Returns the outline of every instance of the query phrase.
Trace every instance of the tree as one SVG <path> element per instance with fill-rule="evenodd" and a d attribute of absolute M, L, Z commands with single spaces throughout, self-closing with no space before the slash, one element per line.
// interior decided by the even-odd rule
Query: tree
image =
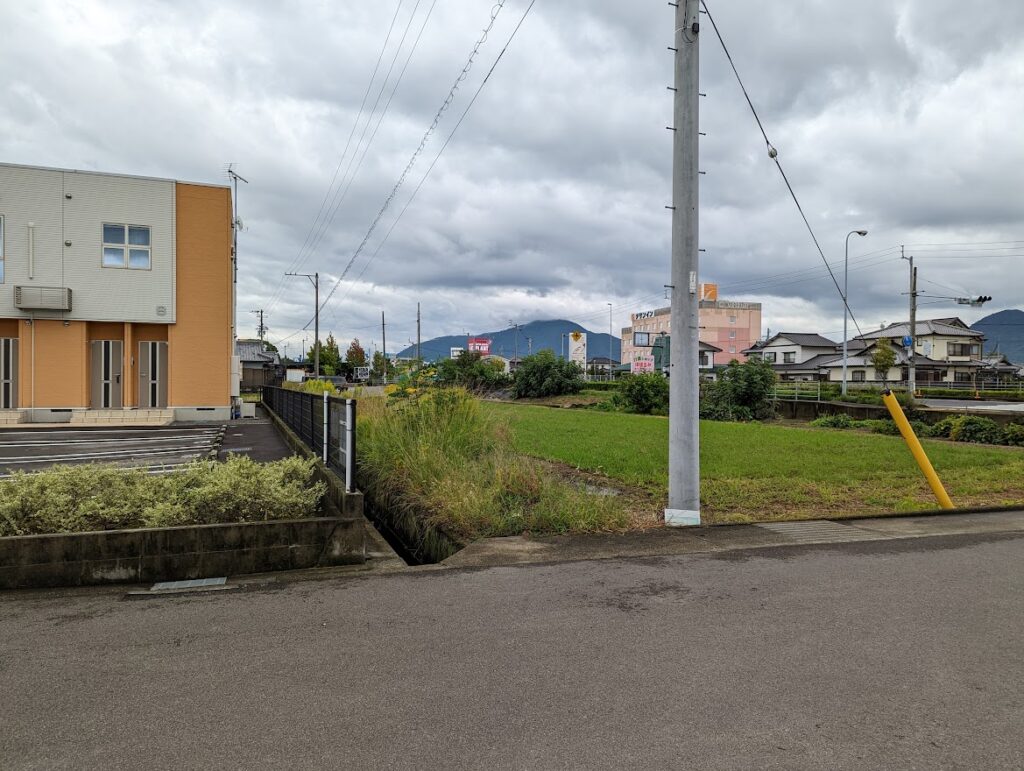
<path fill-rule="evenodd" d="M 644 374 L 628 375 L 623 377 L 619 395 L 630 411 L 645 414 L 657 413 L 662 414 L 667 414 L 669 403 L 669 383 L 666 377 L 658 373 L 648 373 Z"/>
<path fill-rule="evenodd" d="M 515 398 L 552 396 L 578 393 L 583 387 L 582 371 L 577 363 L 558 359 L 552 351 L 545 349 L 534 355 L 525 357 L 521 362 L 514 375 L 513 394 Z"/>
<path fill-rule="evenodd" d="M 371 375 L 374 379 L 392 378 L 395 372 L 394 364 L 389 360 L 385 356 L 381 351 L 375 351 L 372 358 Z"/>
<path fill-rule="evenodd" d="M 895 351 L 888 340 L 880 340 L 876 345 L 871 360 L 876 373 L 876 377 L 884 382 L 888 379 L 888 371 L 895 365 L 896 359 L 896 355 Z"/>
<path fill-rule="evenodd" d="M 492 391 L 508 386 L 509 380 L 500 361 L 491 359 L 483 360 L 479 352 L 463 351 L 454 359 L 443 359 L 438 363 L 436 379 L 439 384 L 449 386 L 461 386 L 474 391 Z"/>
<path fill-rule="evenodd" d="M 278 348 L 273 344 L 268 341 L 264 341 L 264 350 L 267 352 L 278 352 Z"/>
<path fill-rule="evenodd" d="M 338 341 L 334 339 L 334 335 L 327 335 L 327 341 L 319 346 L 321 350 L 321 373 L 325 375 L 340 375 L 343 368 L 341 366 L 341 352 L 338 348 Z M 309 349 L 308 360 L 311 361 L 315 360 L 316 354 L 316 345 Z"/>
<path fill-rule="evenodd" d="M 759 358 L 752 358 L 741 364 L 734 360 L 721 371 L 717 381 L 708 384 L 700 406 L 701 418 L 721 420 L 759 420 L 771 417 L 774 411 L 772 392 L 777 378 L 771 364 Z"/>
<path fill-rule="evenodd" d="M 366 366 L 367 361 L 366 354 L 357 337 L 352 341 L 347 350 L 345 360 L 351 367 L 361 367 Z"/>

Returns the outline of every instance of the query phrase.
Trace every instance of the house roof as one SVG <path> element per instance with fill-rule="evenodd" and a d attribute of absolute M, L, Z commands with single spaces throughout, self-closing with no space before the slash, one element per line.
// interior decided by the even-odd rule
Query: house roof
<path fill-rule="evenodd" d="M 801 363 L 792 363 L 788 364 L 784 363 L 773 363 L 772 366 L 774 370 L 782 372 L 799 372 L 806 371 L 817 372 L 827 362 L 835 359 L 836 355 L 832 353 L 817 355 Z"/>
<path fill-rule="evenodd" d="M 264 350 L 264 343 L 259 340 L 237 340 L 235 347 L 236 354 L 242 363 L 269 364 L 275 365 L 280 364 L 280 359 L 278 353 Z"/>
<path fill-rule="evenodd" d="M 779 338 L 784 338 L 792 342 L 797 345 L 808 347 L 836 347 L 837 343 L 822 336 L 816 333 L 799 333 L 781 332 L 776 334 L 760 347 L 766 347 Z"/>
<path fill-rule="evenodd" d="M 918 338 L 928 335 L 937 335 L 959 337 L 984 338 L 983 333 L 966 327 L 958 318 L 916 321 L 914 337 Z M 910 322 L 898 322 L 889 325 L 882 329 L 863 334 L 854 339 L 867 340 L 875 340 L 885 338 L 901 338 L 910 334 Z"/>

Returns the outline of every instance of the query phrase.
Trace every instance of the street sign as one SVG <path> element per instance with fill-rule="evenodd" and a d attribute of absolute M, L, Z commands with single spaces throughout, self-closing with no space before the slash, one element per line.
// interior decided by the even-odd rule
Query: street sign
<path fill-rule="evenodd" d="M 913 338 L 908 335 L 903 337 L 902 342 L 903 347 L 907 347 L 907 348 L 911 347 L 913 343 Z"/>

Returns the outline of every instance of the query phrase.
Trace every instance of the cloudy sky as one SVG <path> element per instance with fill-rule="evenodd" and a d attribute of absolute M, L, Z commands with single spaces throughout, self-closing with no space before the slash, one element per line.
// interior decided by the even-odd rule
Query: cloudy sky
<path fill-rule="evenodd" d="M 654 0 L 538 0 L 430 175 L 424 176 L 528 6 L 524 0 L 363 0 L 275 3 L 258 0 L 2 3 L 0 161 L 222 182 L 229 162 L 250 182 L 240 190 L 239 328 L 242 335 L 256 333 L 252 309 L 265 308 L 270 337 L 297 353 L 312 313 L 312 288 L 284 272 L 320 272 L 325 294 L 338 285 L 322 314 L 322 329 L 378 346 L 380 311 L 387 312 L 390 350 L 414 337 L 416 302 L 423 303 L 423 337 L 493 330 L 514 321 L 566 317 L 605 331 L 611 301 L 617 332 L 631 312 L 661 305 L 669 271 L 671 154 L 672 7 Z M 966 7 L 951 0 L 897 0 L 890 2 L 707 0 L 827 256 L 841 268 L 845 233 L 856 228 L 871 231 L 850 241 L 850 303 L 863 330 L 906 316 L 907 263 L 899 261 L 899 244 L 916 257 L 923 291 L 934 295 L 990 294 L 996 299 L 981 311 L 934 300 L 921 308 L 921 317 L 959 314 L 967 320 L 1022 303 L 1024 234 L 1024 2 L 995 0 Z M 702 31 L 701 199 L 702 280 L 718 282 L 722 298 L 763 302 L 765 328 L 840 334 L 842 305 L 781 180 L 709 25 Z M 495 23 L 453 99 L 389 200 L 494 11 Z"/>

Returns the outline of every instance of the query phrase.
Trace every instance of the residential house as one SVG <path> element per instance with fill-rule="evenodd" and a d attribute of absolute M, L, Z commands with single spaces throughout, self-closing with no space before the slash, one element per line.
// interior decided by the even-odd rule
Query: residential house
<path fill-rule="evenodd" d="M 918 386 L 949 383 L 974 383 L 979 371 L 985 367 L 985 362 L 981 360 L 984 334 L 972 329 L 957 317 L 916 321 L 914 348 L 915 379 Z M 899 376 L 891 379 L 902 381 L 908 380 L 907 357 L 902 347 L 902 341 L 910 334 L 909 322 L 899 322 L 854 338 L 856 342 L 869 346 L 883 340 L 889 340 L 899 351 L 898 365 L 901 369 Z M 836 378 L 834 366 L 829 366 L 829 379 L 841 381 L 841 374 Z M 870 373 L 865 371 L 863 377 L 870 380 Z"/>
<path fill-rule="evenodd" d="M 821 365 L 833 358 L 840 346 L 835 342 L 815 333 L 800 333 L 782 332 L 743 351 L 749 358 L 760 358 L 771 364 L 780 380 L 789 381 L 799 380 L 810 381 L 822 379 Z"/>
<path fill-rule="evenodd" d="M 230 189 L 225 185 L 195 184 L 166 179 L 0 164 L 0 408 L 6 421 L 73 422 L 100 418 L 88 411 L 165 410 L 176 420 L 221 420 L 230 418 L 238 393 L 238 367 L 234 358 L 234 312 L 233 215 Z"/>
<path fill-rule="evenodd" d="M 267 350 L 265 343 L 260 340 L 246 339 L 236 341 L 236 354 L 241 366 L 241 389 L 246 390 L 252 390 L 260 388 L 265 385 L 274 385 L 280 383 L 283 376 L 283 365 L 277 351 Z"/>

